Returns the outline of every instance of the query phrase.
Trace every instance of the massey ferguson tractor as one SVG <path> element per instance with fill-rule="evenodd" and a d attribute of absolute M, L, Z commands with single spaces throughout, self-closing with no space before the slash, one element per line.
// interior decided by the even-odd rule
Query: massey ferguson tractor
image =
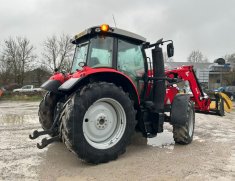
<path fill-rule="evenodd" d="M 170 123 L 173 127 L 173 136 L 176 143 L 184 145 L 191 143 L 193 139 L 195 119 L 195 110 L 203 112 L 211 112 L 210 105 L 212 100 L 206 95 L 203 92 L 196 77 L 192 66 L 183 66 L 176 69 L 165 71 L 163 58 L 162 45 L 166 43 L 168 57 L 172 57 L 174 53 L 173 41 L 169 40 L 165 41 L 162 38 L 155 43 L 151 44 L 142 36 L 120 29 L 111 27 L 105 24 L 104 25 L 92 27 L 75 36 L 71 42 L 76 46 L 71 71 L 68 73 L 56 70 L 53 75 L 40 87 L 48 91 L 39 106 L 39 118 L 43 131 L 34 131 L 30 138 L 34 139 L 42 135 L 49 134 L 51 138 L 44 138 L 37 146 L 40 150 L 55 141 L 60 141 L 64 142 L 68 149 L 78 155 L 78 157 L 90 163 L 103 163 L 115 159 L 120 155 L 124 153 L 134 131 L 140 131 L 144 137 L 151 138 L 162 132 L 164 122 Z M 183 81 L 188 81 L 192 91 L 191 94 L 180 93 L 176 84 Z M 221 115 L 225 114 L 222 106 L 223 102 L 220 95 L 215 95 L 215 112 Z M 146 49 L 151 49 L 152 53 L 152 59 L 146 56 Z"/>

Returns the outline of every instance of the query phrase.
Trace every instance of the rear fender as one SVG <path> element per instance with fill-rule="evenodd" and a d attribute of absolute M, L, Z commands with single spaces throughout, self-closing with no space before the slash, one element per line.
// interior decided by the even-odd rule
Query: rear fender
<path fill-rule="evenodd" d="M 48 91 L 57 93 L 58 92 L 58 88 L 63 84 L 59 81 L 57 80 L 49 80 L 51 79 L 48 80 L 44 83 L 41 85 L 41 88 Z"/>
<path fill-rule="evenodd" d="M 135 85 L 131 79 L 124 74 L 115 70 L 112 69 L 107 71 L 97 69 L 97 71 L 96 72 L 92 71 L 91 73 L 86 72 L 86 76 L 84 73 L 80 72 L 79 74 L 75 75 L 59 87 L 59 91 L 69 94 L 75 91 L 80 87 L 85 85 L 89 83 L 90 82 L 96 82 L 103 81 L 113 83 L 117 86 L 122 88 L 125 92 L 129 93 L 130 98 L 135 101 L 135 105 L 139 105 L 140 103 L 140 99 L 136 88 Z"/>
<path fill-rule="evenodd" d="M 54 73 L 54 75 L 49 78 L 50 79 L 45 82 L 45 84 L 44 82 L 41 86 L 42 89 L 52 92 L 58 93 L 58 89 L 65 81 L 69 79 L 69 75 L 61 74 L 63 73 L 56 73 L 58 72 Z"/>

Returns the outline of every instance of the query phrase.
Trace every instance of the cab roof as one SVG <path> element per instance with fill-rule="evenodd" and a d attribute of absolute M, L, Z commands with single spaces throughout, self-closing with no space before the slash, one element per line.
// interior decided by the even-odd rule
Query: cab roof
<path fill-rule="evenodd" d="M 70 41 L 74 44 L 76 44 L 84 40 L 85 39 L 90 39 L 88 38 L 92 36 L 90 35 L 105 35 L 117 37 L 121 37 L 127 39 L 128 39 L 131 41 L 135 41 L 141 43 L 142 43 L 146 42 L 146 38 L 143 37 L 139 35 L 122 29 L 111 27 L 107 26 L 109 25 L 103 24 L 105 25 L 91 27 L 85 30 L 74 36 L 74 38 Z M 106 26 L 104 30 L 102 27 L 102 26 Z"/>

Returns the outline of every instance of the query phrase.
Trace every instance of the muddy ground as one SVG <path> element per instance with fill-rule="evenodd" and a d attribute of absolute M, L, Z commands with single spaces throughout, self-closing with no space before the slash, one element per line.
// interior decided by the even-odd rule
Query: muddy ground
<path fill-rule="evenodd" d="M 90 165 L 78 159 L 73 153 L 69 152 L 62 143 L 54 143 L 42 150 L 36 149 L 36 143 L 41 139 L 33 140 L 28 139 L 28 135 L 32 130 L 40 127 L 38 121 L 37 111 L 39 102 L 4 102 L 0 101 L 0 180 L 75 180 L 103 180 L 111 181 L 120 180 L 217 180 L 235 180 L 235 111 L 223 117 L 212 115 L 196 114 L 196 124 L 194 140 L 190 145 L 185 146 L 175 145 L 172 136 L 172 130 L 170 125 L 166 125 L 164 132 L 157 137 L 149 140 L 147 144 L 145 140 L 136 135 L 133 139 L 132 144 L 127 148 L 127 152 L 116 160 L 105 164 L 95 165 Z"/>

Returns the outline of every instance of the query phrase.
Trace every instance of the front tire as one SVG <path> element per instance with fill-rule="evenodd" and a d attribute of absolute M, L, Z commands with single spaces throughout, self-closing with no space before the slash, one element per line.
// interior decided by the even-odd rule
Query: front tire
<path fill-rule="evenodd" d="M 135 111 L 132 102 L 128 96 L 122 89 L 117 87 L 111 83 L 101 82 L 99 83 L 93 83 L 89 84 L 73 95 L 67 103 L 64 114 L 62 117 L 62 137 L 67 147 L 78 155 L 82 159 L 90 163 L 95 163 L 95 164 L 107 162 L 116 159 L 120 154 L 124 153 L 127 145 L 130 141 L 132 135 L 136 124 L 135 117 Z"/>
<path fill-rule="evenodd" d="M 186 145 L 191 143 L 193 139 L 195 123 L 195 117 L 194 104 L 190 101 L 188 101 L 187 111 L 186 116 L 186 120 L 184 124 L 182 125 L 173 125 L 173 135 L 174 141 L 178 144 Z M 182 115 L 183 118 L 186 115 Z"/>

